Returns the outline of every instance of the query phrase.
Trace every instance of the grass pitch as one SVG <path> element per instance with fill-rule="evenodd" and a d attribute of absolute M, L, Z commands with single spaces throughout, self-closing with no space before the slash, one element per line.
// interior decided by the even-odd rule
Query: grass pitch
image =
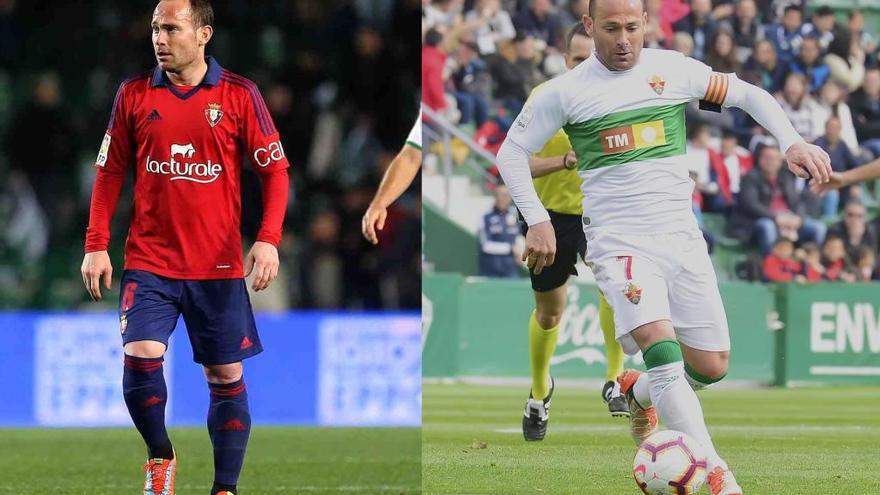
<path fill-rule="evenodd" d="M 610 418 L 597 390 L 556 388 L 547 436 L 543 442 L 525 443 L 521 433 L 521 418 L 527 391 L 522 387 L 435 384 L 423 387 L 423 494 L 548 494 L 588 494 L 617 495 L 640 494 L 630 474 L 635 447 L 628 434 L 628 420 Z M 707 390 L 699 394 L 710 431 L 720 454 L 729 462 L 747 495 L 855 495 L 880 494 L 880 387 L 838 387 L 798 389 Z"/>
<path fill-rule="evenodd" d="M 323 428 L 255 427 L 251 433 L 247 456 L 239 484 L 240 495 L 307 494 L 403 494 L 420 493 L 420 430 L 416 428 Z M 0 494 L 31 495 L 68 494 L 99 495 L 138 494 L 143 482 L 142 466 L 146 456 L 141 439 L 135 429 L 0 429 L 0 466 L 4 467 L 0 481 Z M 205 428 L 174 428 L 169 431 L 179 457 L 176 491 L 178 495 L 209 495 L 213 479 L 213 465 L 210 442 Z"/>

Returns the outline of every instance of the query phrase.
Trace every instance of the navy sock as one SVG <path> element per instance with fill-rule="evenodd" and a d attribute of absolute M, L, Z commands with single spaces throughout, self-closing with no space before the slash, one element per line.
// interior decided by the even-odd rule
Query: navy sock
<path fill-rule="evenodd" d="M 236 485 L 227 485 L 215 482 L 212 487 L 211 495 L 215 495 L 221 492 L 227 491 L 235 494 L 237 489 Z"/>
<path fill-rule="evenodd" d="M 143 438 L 148 448 L 150 458 L 162 458 L 169 459 L 173 458 L 172 446 L 165 425 L 165 407 L 167 400 L 167 390 L 162 368 L 163 358 L 142 358 L 125 355 L 124 360 L 123 385 L 123 395 L 132 420 Z"/>
<path fill-rule="evenodd" d="M 236 486 L 242 466 L 248 441 L 251 423 L 245 385 L 242 378 L 235 382 L 227 384 L 209 384 L 210 392 L 210 403 L 207 424 L 214 452 L 215 484 Z"/>

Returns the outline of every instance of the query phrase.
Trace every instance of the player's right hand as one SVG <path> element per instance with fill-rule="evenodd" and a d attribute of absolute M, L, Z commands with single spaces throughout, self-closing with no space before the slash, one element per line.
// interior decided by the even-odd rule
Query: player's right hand
<path fill-rule="evenodd" d="M 82 278 L 86 289 L 94 301 L 98 301 L 102 299 L 100 284 L 102 278 L 107 291 L 111 289 L 112 269 L 111 261 L 108 252 L 106 250 L 91 252 L 85 254 L 81 269 Z"/>
<path fill-rule="evenodd" d="M 530 226 L 526 236 L 525 248 L 521 259 L 526 263 L 529 269 L 536 275 L 541 273 L 544 267 L 552 265 L 555 259 L 556 246 L 555 232 L 550 220 Z"/>
<path fill-rule="evenodd" d="M 364 215 L 362 219 L 362 233 L 367 240 L 373 244 L 378 244 L 377 230 L 380 231 L 384 228 L 385 221 L 387 216 L 387 209 L 376 204 L 371 203 Z"/>

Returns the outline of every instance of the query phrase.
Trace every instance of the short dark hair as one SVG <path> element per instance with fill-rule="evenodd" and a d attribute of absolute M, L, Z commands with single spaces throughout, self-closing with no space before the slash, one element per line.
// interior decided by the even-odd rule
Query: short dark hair
<path fill-rule="evenodd" d="M 773 243 L 773 247 L 775 247 L 779 245 L 787 243 L 792 245 L 793 247 L 794 243 L 795 242 L 791 239 L 787 237 L 783 236 L 779 236 Z"/>
<path fill-rule="evenodd" d="M 796 11 L 800 14 L 803 14 L 803 10 L 798 5 L 794 4 L 790 4 L 783 8 L 783 15 L 787 14 L 791 11 Z"/>
<path fill-rule="evenodd" d="M 425 39 L 424 43 L 426 46 L 435 47 L 441 43 L 443 39 L 443 35 L 440 31 L 435 28 L 430 28 L 425 35 Z"/>
<path fill-rule="evenodd" d="M 594 16 L 594 5 L 599 1 L 597 0 L 591 0 L 589 3 L 588 9 L 588 13 L 589 17 L 593 18 Z M 641 0 L 642 6 L 642 11 L 645 12 L 646 10 L 646 0 Z"/>
<path fill-rule="evenodd" d="M 212 6 L 209 0 L 189 0 L 189 6 L 190 4 L 192 22 L 195 28 L 206 26 L 213 26 L 214 20 L 214 14 Z"/>
<path fill-rule="evenodd" d="M 578 35 L 583 36 L 589 38 L 584 25 L 582 22 L 577 22 L 570 27 L 566 37 L 566 43 L 565 48 L 566 52 L 570 51 L 573 38 Z"/>
<path fill-rule="evenodd" d="M 833 10 L 828 5 L 823 5 L 816 8 L 814 12 L 814 16 L 818 17 L 822 17 L 833 16 L 834 14 Z"/>
<path fill-rule="evenodd" d="M 781 152 L 779 145 L 775 141 L 769 140 L 765 140 L 756 147 L 754 151 L 754 157 L 756 162 L 760 160 L 762 155 L 765 150 L 770 149 L 774 149 Z"/>

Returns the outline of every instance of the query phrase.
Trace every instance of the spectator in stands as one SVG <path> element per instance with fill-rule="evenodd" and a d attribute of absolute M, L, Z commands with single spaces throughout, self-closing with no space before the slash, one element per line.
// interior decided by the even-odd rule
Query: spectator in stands
<path fill-rule="evenodd" d="M 843 101 L 845 94 L 839 85 L 828 80 L 820 89 L 819 93 L 818 102 L 822 112 L 818 118 L 818 120 L 827 122 L 828 118 L 835 116 L 839 118 L 841 126 L 840 138 L 847 146 L 852 154 L 857 157 L 861 154 L 850 108 L 848 104 Z"/>
<path fill-rule="evenodd" d="M 853 42 L 867 55 L 873 54 L 877 48 L 877 43 L 875 37 L 870 33 L 864 30 L 864 15 L 862 11 L 858 9 L 852 9 L 848 15 L 848 26 Z"/>
<path fill-rule="evenodd" d="M 830 43 L 834 39 L 835 19 L 833 10 L 826 5 L 817 7 L 813 12 L 811 22 L 805 23 L 801 30 L 801 34 L 806 38 L 812 38 L 817 40 L 822 53 L 826 52 Z"/>
<path fill-rule="evenodd" d="M 499 42 L 514 39 L 516 32 L 512 20 L 508 12 L 502 9 L 499 0 L 478 0 L 473 9 L 466 14 L 465 22 L 473 28 L 473 35 L 478 46 L 480 55 L 484 56 L 495 53 Z"/>
<path fill-rule="evenodd" d="M 735 6 L 735 12 L 733 17 L 726 22 L 731 30 L 737 50 L 737 58 L 742 61 L 746 60 L 751 54 L 756 42 L 765 38 L 765 29 L 757 15 L 757 8 L 754 0 L 737 0 Z"/>
<path fill-rule="evenodd" d="M 461 24 L 461 19 L 463 0 L 432 0 L 423 7 L 423 20 L 425 25 L 429 28 L 438 28 L 442 31 L 448 33 L 454 27 Z"/>
<path fill-rule="evenodd" d="M 493 80 L 495 88 L 493 94 L 493 98 L 501 102 L 503 107 L 515 118 L 529 94 L 526 74 L 521 71 L 517 64 L 517 47 L 513 41 L 506 41 L 499 44 L 499 52 L 486 58 L 490 74 Z"/>
<path fill-rule="evenodd" d="M 829 46 L 827 53 L 824 58 L 824 63 L 828 67 L 830 80 L 846 88 L 847 92 L 855 91 L 863 82 L 865 71 L 865 53 L 846 29 L 839 29 Z"/>
<path fill-rule="evenodd" d="M 575 23 L 582 22 L 582 17 L 588 14 L 589 2 L 591 0 L 565 0 L 565 5 L 559 12 L 561 26 L 571 26 Z"/>
<path fill-rule="evenodd" d="M 808 83 L 808 91 L 811 93 L 817 92 L 819 88 L 823 85 L 830 75 L 830 71 L 827 65 L 822 61 L 821 54 L 821 50 L 818 39 L 810 37 L 805 37 L 801 44 L 798 55 L 789 65 L 789 73 L 800 74 L 804 75 Z"/>
<path fill-rule="evenodd" d="M 537 45 L 536 39 L 531 36 L 523 36 L 518 34 L 515 40 L 516 60 L 515 64 L 522 75 L 525 86 L 526 93 L 530 94 L 532 90 L 546 79 L 539 68 L 540 54 Z"/>
<path fill-rule="evenodd" d="M 876 251 L 864 246 L 858 250 L 856 261 L 856 281 L 863 282 L 867 282 L 880 279 L 880 271 L 878 271 L 876 263 Z"/>
<path fill-rule="evenodd" d="M 647 23 L 645 27 L 645 33 L 643 46 L 647 48 L 669 48 L 671 41 L 671 33 L 668 34 L 661 23 L 663 19 L 661 14 L 661 10 L 663 5 L 663 0 L 645 0 L 645 8 L 647 15 Z M 671 30 L 671 23 L 666 26 Z"/>
<path fill-rule="evenodd" d="M 719 191 L 719 185 L 713 181 L 711 176 L 710 153 L 709 144 L 711 137 L 710 129 L 706 126 L 701 124 L 693 124 L 688 127 L 688 139 L 685 160 L 692 179 L 695 183 L 695 192 L 699 193 L 699 198 L 695 198 L 701 210 L 706 206 Z"/>
<path fill-rule="evenodd" d="M 821 252 L 818 245 L 812 242 L 805 242 L 802 246 L 797 257 L 801 263 L 801 273 L 805 278 L 807 282 L 813 283 L 822 281 L 825 275 L 825 269 L 822 263 Z"/>
<path fill-rule="evenodd" d="M 519 222 L 506 185 L 500 184 L 495 188 L 495 203 L 491 211 L 483 217 L 479 226 L 479 240 L 480 244 L 479 265 L 480 276 L 506 278 L 515 278 L 519 276 L 519 269 L 520 265 L 517 261 L 514 247 L 520 232 Z"/>
<path fill-rule="evenodd" d="M 780 21 L 771 25 L 767 31 L 767 37 L 773 44 L 778 58 L 780 62 L 786 65 L 794 59 L 795 54 L 799 51 L 801 42 L 803 38 L 801 34 L 801 27 L 803 19 L 803 13 L 801 8 L 796 5 L 792 4 L 786 6 Z"/>
<path fill-rule="evenodd" d="M 514 19 L 514 24 L 518 35 L 531 37 L 538 41 L 537 51 L 543 52 L 546 47 L 553 45 L 557 37 L 565 28 L 558 14 L 554 12 L 552 0 L 530 0 L 530 4 L 521 10 Z"/>
<path fill-rule="evenodd" d="M 674 32 L 686 32 L 692 37 L 694 44 L 693 57 L 698 59 L 703 60 L 708 52 L 710 40 L 718 26 L 712 15 L 712 5 L 711 0 L 691 0 L 691 12 L 672 24 L 672 28 Z"/>
<path fill-rule="evenodd" d="M 748 151 L 738 145 L 737 135 L 726 129 L 722 134 L 719 153 L 710 148 L 711 180 L 719 185 L 719 191 L 710 202 L 708 210 L 726 213 L 736 204 L 740 191 L 741 179 L 750 172 L 753 166 L 752 157 Z"/>
<path fill-rule="evenodd" d="M 740 73 L 742 70 L 742 66 L 736 56 L 734 40 L 733 36 L 727 29 L 718 29 L 712 36 L 705 62 L 708 65 L 716 72 L 731 73 Z"/>
<path fill-rule="evenodd" d="M 24 173 L 28 181 L 33 188 L 40 206 L 47 216 L 50 224 L 50 244 L 58 241 L 58 235 L 66 235 L 74 220 L 71 216 L 75 211 L 75 205 L 71 204 L 76 194 L 75 185 L 76 135 L 71 113 L 64 108 L 60 80 L 55 73 L 45 73 L 38 76 L 32 85 L 30 101 L 17 110 L 12 119 L 7 140 L 11 167 Z"/>
<path fill-rule="evenodd" d="M 444 37 L 437 29 L 431 28 L 426 32 L 422 50 L 421 74 L 422 72 L 422 102 L 431 109 L 438 112 L 444 112 L 448 109 L 445 95 L 443 74 L 447 59 L 447 55 L 440 47 Z"/>
<path fill-rule="evenodd" d="M 808 85 L 806 77 L 802 74 L 790 73 L 786 78 L 782 93 L 777 99 L 796 130 L 806 140 L 811 142 L 820 136 L 824 129 L 824 121 L 820 120 L 823 115 L 821 108 L 808 92 Z"/>
<path fill-rule="evenodd" d="M 824 240 L 822 251 L 822 260 L 825 271 L 825 279 L 832 281 L 837 281 L 854 282 L 855 279 L 853 267 L 847 257 L 843 239 L 837 235 L 830 235 Z"/>
<path fill-rule="evenodd" d="M 813 143 L 824 149 L 831 159 L 831 165 L 834 171 L 841 172 L 857 167 L 859 163 L 855 156 L 850 152 L 849 147 L 841 140 L 841 119 L 836 116 L 831 116 L 826 122 L 824 135 L 816 139 Z M 840 191 L 834 190 L 827 192 L 822 199 L 822 216 L 827 217 L 833 217 L 837 215 L 839 204 L 840 192 L 844 197 L 848 197 L 848 190 L 844 189 Z"/>
<path fill-rule="evenodd" d="M 787 65 L 782 63 L 778 60 L 776 50 L 774 46 L 769 40 L 763 39 L 755 42 L 754 48 L 753 52 L 746 62 L 743 70 L 748 74 L 752 74 L 758 85 L 772 94 L 774 94 L 782 89 L 787 71 Z"/>
<path fill-rule="evenodd" d="M 454 95 L 461 115 L 459 124 L 472 124 L 477 129 L 487 120 L 489 107 L 488 99 L 491 86 L 491 81 L 485 62 L 479 58 L 478 46 L 473 41 L 460 41 L 455 53 L 454 62 L 456 67 L 450 78 L 454 86 Z"/>
<path fill-rule="evenodd" d="M 875 252 L 878 248 L 878 237 L 873 225 L 867 222 L 867 214 L 865 205 L 858 199 L 849 199 L 844 209 L 844 219 L 828 228 L 828 235 L 836 235 L 843 240 L 848 259 L 857 260 L 859 249 L 866 248 Z"/>
<path fill-rule="evenodd" d="M 672 49 L 677 51 L 689 57 L 693 57 L 694 41 L 690 34 L 685 32 L 675 32 L 672 37 Z"/>
<path fill-rule="evenodd" d="M 794 243 L 788 238 L 780 237 L 774 242 L 771 253 L 764 257 L 763 268 L 764 280 L 768 282 L 789 282 L 793 281 L 802 282 L 806 281 L 806 277 L 801 274 L 802 266 L 800 262 L 794 258 Z"/>
<path fill-rule="evenodd" d="M 756 150 L 758 167 L 744 177 L 741 184 L 738 206 L 733 209 L 728 227 L 730 235 L 746 243 L 755 238 L 763 256 L 768 254 L 775 241 L 781 234 L 797 240 L 821 242 L 825 235 L 826 228 L 822 223 L 803 215 L 803 207 L 798 200 L 794 175 L 783 167 L 783 158 L 777 145 L 766 144 Z"/>
<path fill-rule="evenodd" d="M 876 68 L 867 69 L 862 87 L 851 95 L 849 101 L 853 116 L 853 121 L 858 139 L 861 145 L 866 148 L 876 157 L 880 157 L 880 69 Z"/>

